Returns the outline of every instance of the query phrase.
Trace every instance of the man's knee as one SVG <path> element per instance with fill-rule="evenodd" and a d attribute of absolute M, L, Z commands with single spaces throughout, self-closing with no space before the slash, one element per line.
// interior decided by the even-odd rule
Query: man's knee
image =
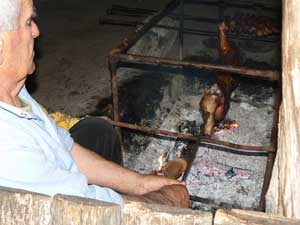
<path fill-rule="evenodd" d="M 85 117 L 80 122 L 70 129 L 71 136 L 73 137 L 75 141 L 84 147 L 88 148 L 93 151 L 107 159 L 115 162 L 122 165 L 122 153 L 121 142 L 118 134 L 113 126 L 103 119 L 98 117 Z"/>

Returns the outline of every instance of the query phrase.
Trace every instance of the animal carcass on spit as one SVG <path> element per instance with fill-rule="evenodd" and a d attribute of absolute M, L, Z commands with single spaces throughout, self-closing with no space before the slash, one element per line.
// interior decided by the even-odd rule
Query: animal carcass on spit
<path fill-rule="evenodd" d="M 203 123 L 201 126 L 201 130 L 204 135 L 211 135 L 213 131 L 214 126 L 218 123 L 224 119 L 230 105 L 230 96 L 232 92 L 236 86 L 236 82 L 234 78 L 230 73 L 220 72 L 217 76 L 216 82 L 205 92 L 199 104 L 199 109 L 203 119 Z M 228 65 L 235 66 L 239 65 L 239 52 L 237 48 L 234 43 L 228 41 L 226 35 L 227 30 L 228 32 L 228 27 L 223 21 L 219 26 L 219 51 L 221 60 L 224 65 Z"/>
<path fill-rule="evenodd" d="M 228 25 L 231 32 L 242 33 L 244 33 L 259 36 L 264 36 L 280 34 L 280 27 L 272 18 L 265 16 L 255 17 L 257 16 L 251 15 L 240 14 L 233 17 L 227 17 L 226 20 Z"/>

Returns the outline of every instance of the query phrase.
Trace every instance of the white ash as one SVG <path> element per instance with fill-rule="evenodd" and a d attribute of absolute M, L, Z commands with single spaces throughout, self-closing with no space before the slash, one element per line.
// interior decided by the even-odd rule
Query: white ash
<path fill-rule="evenodd" d="M 234 205 L 235 207 L 248 208 L 254 209 L 258 207 L 263 180 L 266 160 L 266 157 L 236 155 L 200 147 L 196 156 L 187 180 L 187 185 L 190 195 L 195 195 Z M 231 169 L 232 167 L 236 175 L 229 179 L 225 175 L 227 171 Z"/>

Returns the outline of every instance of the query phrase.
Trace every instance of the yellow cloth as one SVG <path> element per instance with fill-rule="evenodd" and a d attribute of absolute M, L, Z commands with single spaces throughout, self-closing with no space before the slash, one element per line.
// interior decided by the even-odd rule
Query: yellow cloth
<path fill-rule="evenodd" d="M 49 115 L 48 111 L 41 105 L 40 105 L 42 109 L 49 117 L 53 118 L 56 123 L 56 125 L 65 129 L 68 130 L 76 124 L 80 119 L 75 117 L 71 117 L 70 115 L 67 115 L 61 112 L 50 113 Z"/>
<path fill-rule="evenodd" d="M 68 130 L 76 124 L 80 119 L 78 118 L 72 117 L 63 113 L 59 112 L 55 112 L 55 113 L 48 114 L 48 116 L 54 119 L 56 123 L 56 125 L 66 129 Z"/>

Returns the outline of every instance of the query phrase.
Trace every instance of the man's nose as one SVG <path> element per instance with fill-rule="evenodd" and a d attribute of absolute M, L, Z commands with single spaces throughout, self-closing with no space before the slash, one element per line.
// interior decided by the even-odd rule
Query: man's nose
<path fill-rule="evenodd" d="M 32 34 L 33 38 L 35 38 L 39 36 L 40 34 L 40 32 L 37 24 L 33 21 L 32 22 Z"/>

